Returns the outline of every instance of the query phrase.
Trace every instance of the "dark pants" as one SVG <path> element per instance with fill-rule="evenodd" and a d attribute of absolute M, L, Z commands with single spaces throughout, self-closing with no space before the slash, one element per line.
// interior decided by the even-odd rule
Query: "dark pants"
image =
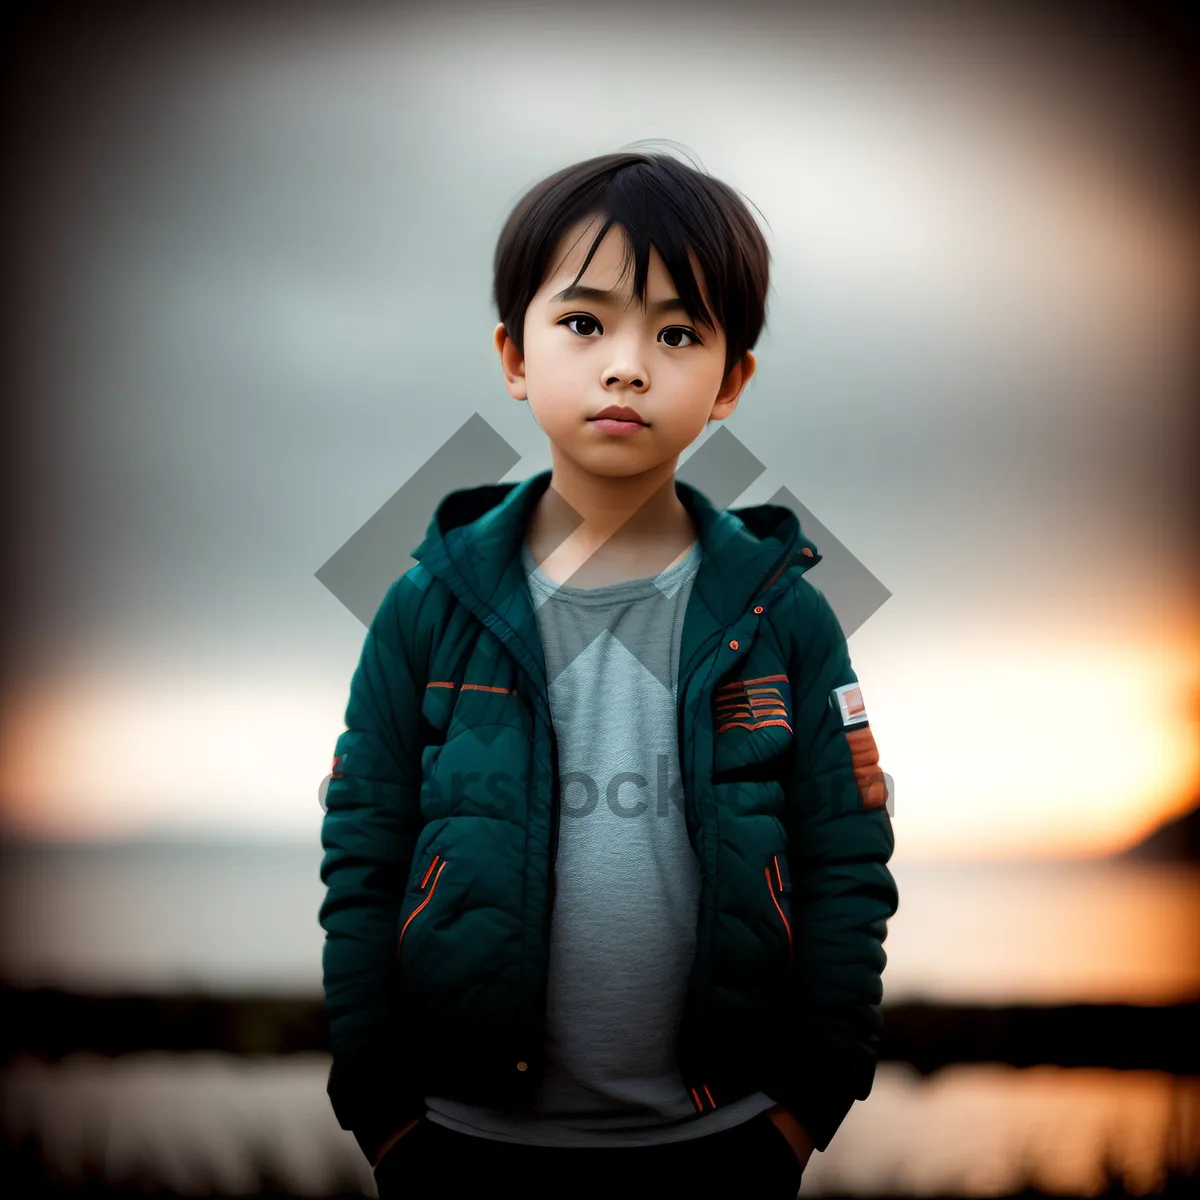
<path fill-rule="evenodd" d="M 695 1200 L 711 1197 L 732 1200 L 795 1200 L 802 1178 L 802 1166 L 784 1135 L 765 1113 L 722 1132 L 680 1142 L 633 1148 L 553 1148 L 521 1145 L 462 1134 L 425 1118 L 391 1148 L 374 1172 L 380 1200 L 451 1200 L 511 1195 L 526 1200 L 656 1200 L 679 1195 Z"/>

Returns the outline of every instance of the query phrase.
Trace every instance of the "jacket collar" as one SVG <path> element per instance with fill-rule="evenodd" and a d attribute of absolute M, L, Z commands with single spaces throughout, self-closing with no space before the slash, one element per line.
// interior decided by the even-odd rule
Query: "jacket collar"
<path fill-rule="evenodd" d="M 520 559 L 521 543 L 534 508 L 550 482 L 552 471 L 545 470 L 521 482 L 492 484 L 452 491 L 439 503 L 423 541 L 412 554 L 484 623 L 498 634 L 539 678 L 544 678 L 545 668 L 533 608 Z M 709 635 L 735 621 L 755 594 L 760 591 L 794 559 L 809 567 L 821 560 L 814 545 L 803 537 L 796 514 L 782 506 L 767 504 L 732 510 L 718 510 L 700 490 L 676 478 L 676 492 L 695 524 L 702 552 L 688 615 L 698 599 L 703 612 L 686 625 L 681 671 L 685 669 L 693 650 Z"/>

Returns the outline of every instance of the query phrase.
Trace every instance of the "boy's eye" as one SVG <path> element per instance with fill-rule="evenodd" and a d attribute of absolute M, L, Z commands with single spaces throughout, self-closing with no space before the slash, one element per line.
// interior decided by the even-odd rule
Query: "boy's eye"
<path fill-rule="evenodd" d="M 671 326 L 661 331 L 660 334 L 683 335 L 692 339 L 691 343 L 665 342 L 672 348 L 682 348 L 688 344 L 700 345 L 702 342 L 697 333 L 689 327 Z M 585 329 L 590 326 L 598 329 L 602 328 L 596 319 L 585 315 L 575 315 L 563 319 L 556 323 L 569 328 L 580 337 L 589 338 L 590 334 L 586 332 L 581 332 L 571 327 L 574 322 L 584 322 Z"/>

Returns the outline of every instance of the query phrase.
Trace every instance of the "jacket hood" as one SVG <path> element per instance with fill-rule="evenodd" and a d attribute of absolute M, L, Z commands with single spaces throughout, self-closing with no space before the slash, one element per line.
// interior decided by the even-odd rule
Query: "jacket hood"
<path fill-rule="evenodd" d="M 549 468 L 523 481 L 482 485 L 452 491 L 438 504 L 423 541 L 411 554 L 445 585 L 487 625 L 511 630 L 526 642 L 534 659 L 542 660 L 532 605 L 520 560 L 521 542 L 534 507 L 549 485 L 553 472 Z M 717 625 L 732 623 L 750 599 L 794 561 L 810 568 L 822 559 L 815 546 L 804 537 L 797 515 L 785 506 L 765 504 L 734 509 L 717 509 L 701 490 L 675 477 L 676 492 L 696 526 L 703 557 L 692 587 Z"/>

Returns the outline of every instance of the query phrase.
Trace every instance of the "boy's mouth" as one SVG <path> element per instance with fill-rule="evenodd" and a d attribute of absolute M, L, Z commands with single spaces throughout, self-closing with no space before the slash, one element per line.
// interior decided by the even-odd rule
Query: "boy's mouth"
<path fill-rule="evenodd" d="M 610 435 L 621 436 L 632 436 L 649 426 L 640 422 L 603 418 L 589 420 L 591 424 L 600 431 Z"/>
<path fill-rule="evenodd" d="M 646 425 L 650 423 L 642 420 L 642 415 L 631 408 L 627 408 L 621 404 L 611 404 L 607 408 L 603 408 L 594 416 L 590 416 L 589 421 L 600 421 L 608 425 L 614 424 L 633 425 Z"/>

